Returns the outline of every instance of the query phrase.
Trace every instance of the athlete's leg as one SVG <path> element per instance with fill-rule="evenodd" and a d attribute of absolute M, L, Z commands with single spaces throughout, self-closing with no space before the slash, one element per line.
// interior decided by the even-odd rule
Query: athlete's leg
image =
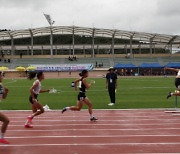
<path fill-rule="evenodd" d="M 87 97 L 84 99 L 84 103 L 88 106 L 90 116 L 90 120 L 93 121 L 99 120 L 98 119 L 94 117 L 92 113 L 93 113 L 92 108 L 92 104 L 88 98 Z"/>
<path fill-rule="evenodd" d="M 77 106 L 72 106 L 71 105 L 70 110 L 75 111 L 80 111 L 82 109 L 83 105 L 83 101 L 77 101 Z"/>
<path fill-rule="evenodd" d="M 167 94 L 167 99 L 168 99 L 172 96 L 180 96 L 180 89 L 176 90 L 173 94 L 173 92 L 169 92 L 168 96 Z"/>
<path fill-rule="evenodd" d="M 1 128 L 1 132 L 3 135 L 6 131 L 9 123 L 9 121 L 8 117 L 1 113 L 0 114 L 0 121 L 4 122 L 3 123 Z M 1 137 L 3 137 L 2 135 Z"/>
<path fill-rule="evenodd" d="M 0 143 L 6 144 L 10 144 L 9 143 L 8 141 L 4 139 L 4 136 L 8 126 L 9 122 L 8 116 L 7 118 L 4 114 L 0 113 L 0 121 L 4 122 L 3 123 L 1 129 L 0 139 Z"/>
<path fill-rule="evenodd" d="M 63 114 L 64 112 L 69 110 L 76 111 L 80 111 L 82 109 L 83 105 L 83 101 L 79 100 L 81 101 L 78 100 L 77 102 L 77 106 L 65 107 L 62 111 Z"/>
<path fill-rule="evenodd" d="M 33 114 L 31 116 L 32 119 L 37 116 L 43 113 L 44 113 L 44 109 L 42 105 L 38 102 L 37 102 L 33 104 L 32 103 Z"/>
<path fill-rule="evenodd" d="M 88 98 L 87 97 L 84 99 L 84 103 L 88 106 L 89 114 L 92 115 L 92 104 Z"/>

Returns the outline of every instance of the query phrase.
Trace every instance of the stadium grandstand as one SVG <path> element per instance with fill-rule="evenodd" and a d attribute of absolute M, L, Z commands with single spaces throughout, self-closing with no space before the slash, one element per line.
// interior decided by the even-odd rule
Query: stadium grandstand
<path fill-rule="evenodd" d="M 30 29 L 18 30 L 7 30 L 5 29 L 0 31 L 0 46 L 1 60 L 0 65 L 8 67 L 12 69 L 18 66 L 22 66 L 26 67 L 32 64 L 37 64 L 37 57 L 38 59 L 38 64 L 79 64 L 90 63 L 97 67 L 107 68 L 111 66 L 115 65 L 119 63 L 131 63 L 138 66 L 145 62 L 152 63 L 158 63 L 164 66 L 170 62 L 179 62 L 180 60 L 179 47 L 180 49 L 180 36 L 178 35 L 155 34 L 139 32 L 128 31 L 108 29 L 90 28 L 71 26 L 55 26 L 51 27 L 46 27 Z"/>

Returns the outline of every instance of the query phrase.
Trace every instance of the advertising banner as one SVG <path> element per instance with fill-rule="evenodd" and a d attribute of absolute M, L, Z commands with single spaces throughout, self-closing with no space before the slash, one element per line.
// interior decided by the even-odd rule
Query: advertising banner
<path fill-rule="evenodd" d="M 67 72 L 80 71 L 85 69 L 86 70 L 93 70 L 93 65 L 91 64 L 59 64 L 55 65 L 57 64 L 40 65 L 36 64 L 37 65 L 33 64 L 35 65 L 30 65 L 35 68 L 36 71 L 44 71 L 51 72 L 49 71 L 56 72 Z"/>

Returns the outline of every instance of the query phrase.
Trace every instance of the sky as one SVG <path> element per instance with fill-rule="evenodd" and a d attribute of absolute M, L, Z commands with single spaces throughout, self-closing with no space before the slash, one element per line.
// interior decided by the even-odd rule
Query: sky
<path fill-rule="evenodd" d="M 49 25 L 42 13 L 50 14 L 55 21 L 55 26 L 73 26 L 71 25 L 86 27 L 90 27 L 103 28 L 124 30 L 155 33 L 169 34 L 180 35 L 180 0 L 0 0 L 0 29 L 9 29 L 14 30 L 32 28 L 45 27 Z"/>

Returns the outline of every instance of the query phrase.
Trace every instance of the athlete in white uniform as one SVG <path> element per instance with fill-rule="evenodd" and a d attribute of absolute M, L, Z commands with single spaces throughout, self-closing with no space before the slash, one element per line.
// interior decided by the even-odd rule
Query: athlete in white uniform
<path fill-rule="evenodd" d="M 36 77 L 37 75 L 37 80 L 35 81 L 30 89 L 30 94 L 31 94 L 29 98 L 29 101 L 32 105 L 32 110 L 33 114 L 32 115 L 27 117 L 27 120 L 25 124 L 25 128 L 32 128 L 32 119 L 36 116 L 40 115 L 40 114 L 44 113 L 44 111 L 43 106 L 39 103 L 38 98 L 38 96 L 40 93 L 49 92 L 49 90 L 42 90 L 41 87 L 42 87 L 41 85 L 41 81 L 44 80 L 44 76 L 43 72 L 39 72 L 37 73 L 31 72 L 28 77 L 30 80 Z"/>
<path fill-rule="evenodd" d="M 177 72 L 177 75 L 175 81 L 175 85 L 177 89 L 174 93 L 170 92 L 169 93 L 167 97 L 167 99 L 171 97 L 172 96 L 180 96 L 180 69 L 169 68 L 165 68 L 166 71 L 172 71 Z"/>

